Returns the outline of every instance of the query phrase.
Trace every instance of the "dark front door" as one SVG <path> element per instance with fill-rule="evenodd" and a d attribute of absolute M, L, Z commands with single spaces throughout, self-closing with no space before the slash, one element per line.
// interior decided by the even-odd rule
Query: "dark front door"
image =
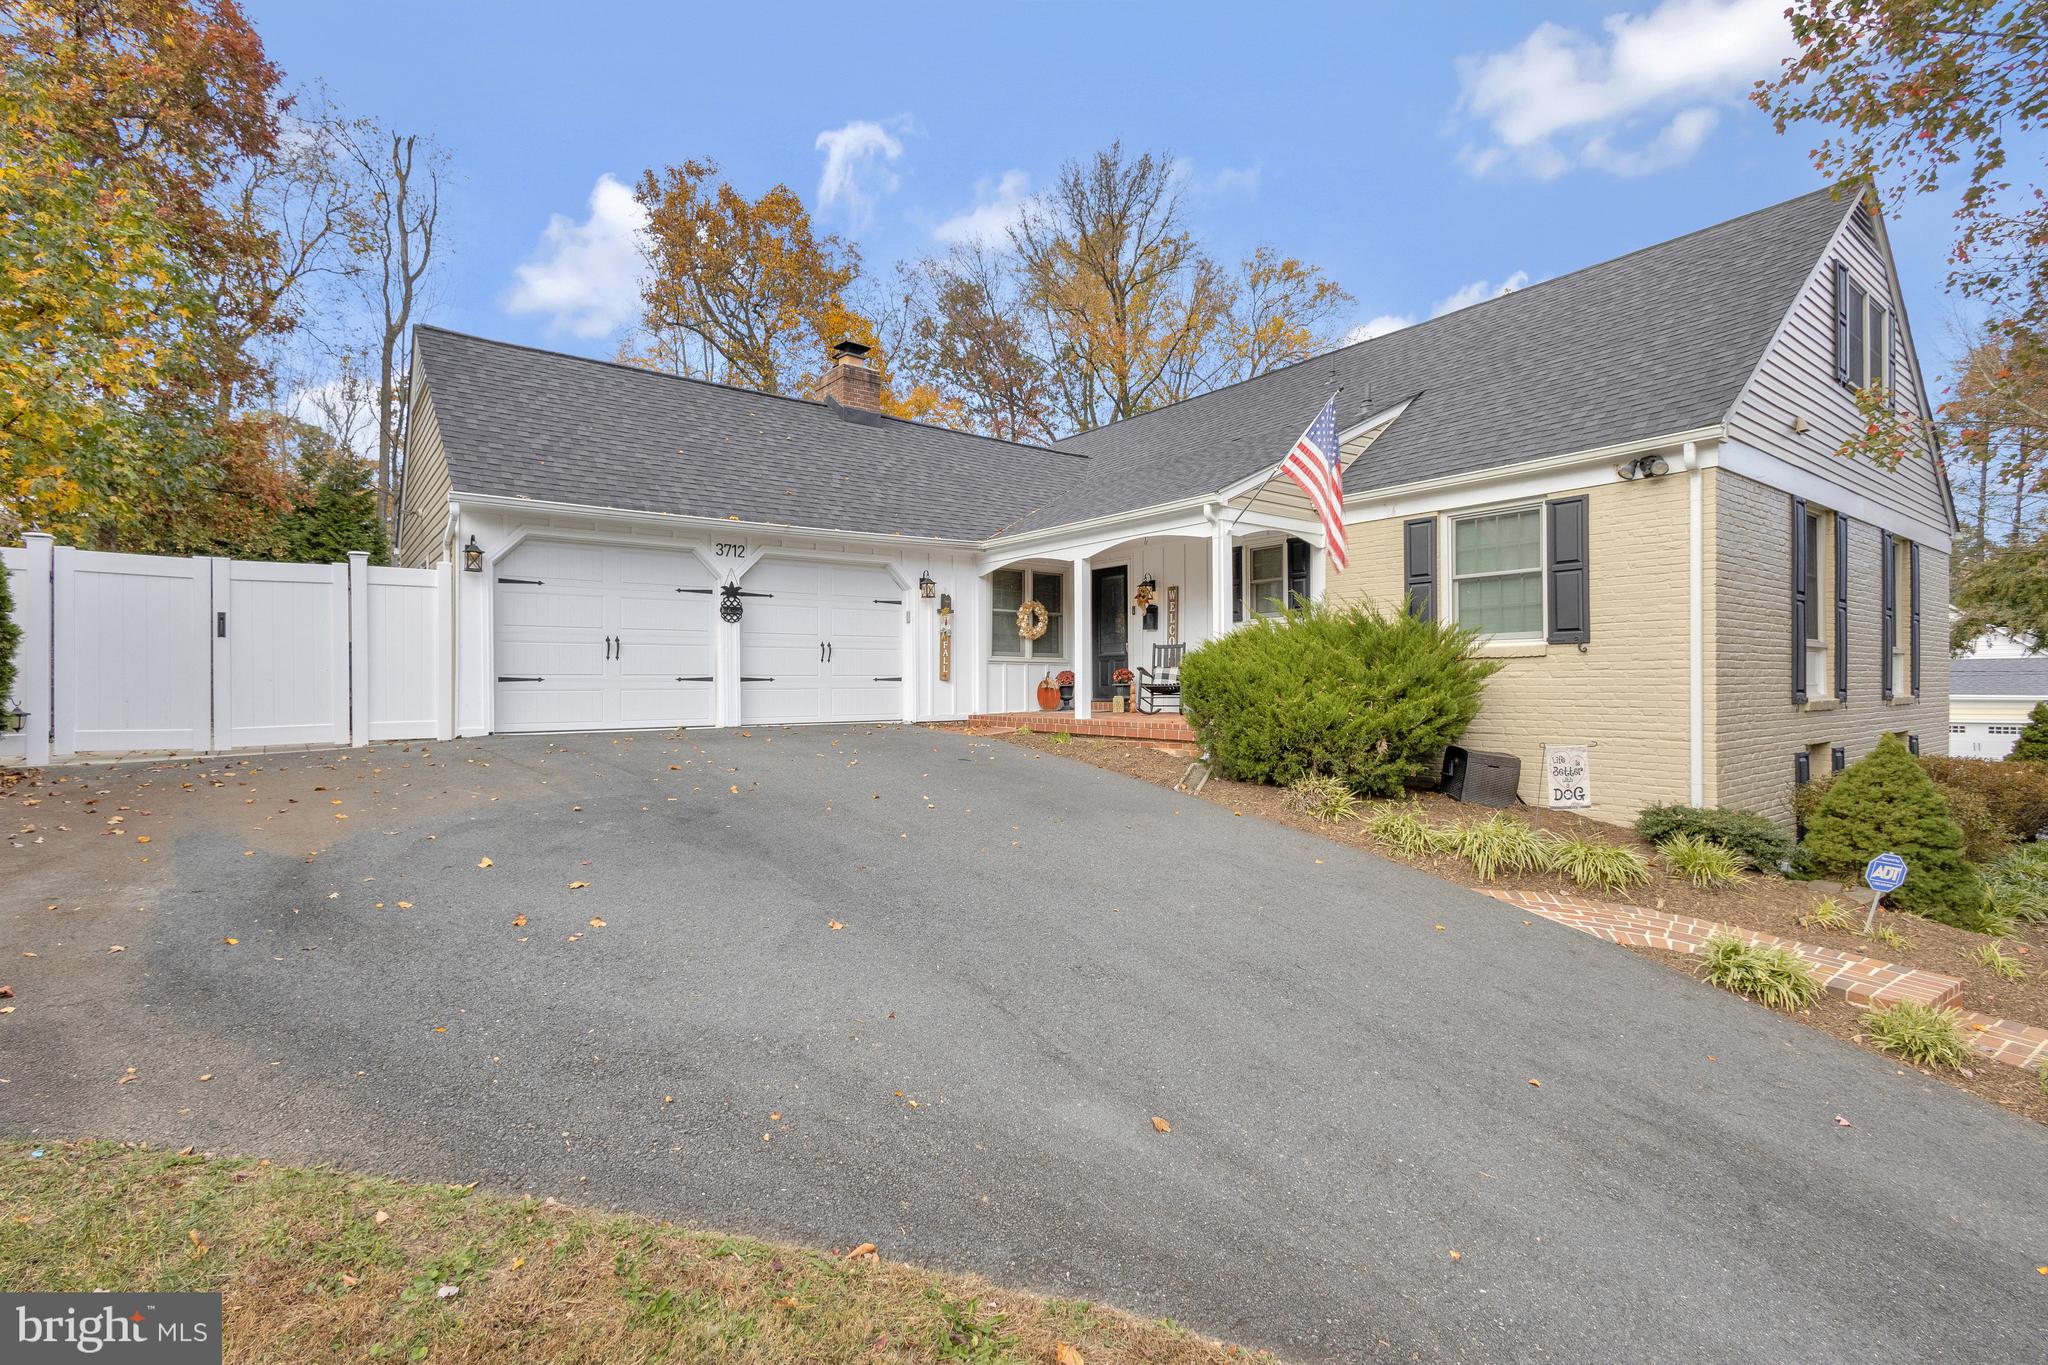
<path fill-rule="evenodd" d="M 1114 673 L 1128 664 L 1128 612 L 1126 567 L 1096 570 L 1093 574 L 1092 628 L 1093 658 L 1092 664 L 1093 698 L 1106 701 L 1115 691 Z"/>

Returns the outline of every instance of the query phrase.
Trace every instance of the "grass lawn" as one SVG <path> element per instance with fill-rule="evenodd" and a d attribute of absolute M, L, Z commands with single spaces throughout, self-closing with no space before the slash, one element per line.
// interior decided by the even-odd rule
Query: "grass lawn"
<path fill-rule="evenodd" d="M 0 1141 L 0 1197 L 9 1223 L 0 1239 L 0 1284 L 15 1292 L 95 1289 L 222 1292 L 228 1361 L 337 1359 L 412 1361 L 1045 1361 L 1206 1363 L 1270 1358 L 1203 1340 L 1169 1322 L 1147 1322 L 1095 1305 L 997 1289 L 972 1276 L 936 1273 L 860 1254 L 828 1253 L 541 1201 L 253 1160 L 172 1154 L 108 1142 L 34 1144 Z"/>

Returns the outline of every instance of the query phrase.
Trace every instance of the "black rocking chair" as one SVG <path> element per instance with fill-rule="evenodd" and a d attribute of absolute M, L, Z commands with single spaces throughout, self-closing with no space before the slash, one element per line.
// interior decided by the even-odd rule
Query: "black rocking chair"
<path fill-rule="evenodd" d="M 1177 712 L 1181 711 L 1181 686 L 1179 670 L 1187 647 L 1185 643 L 1153 644 L 1152 666 L 1135 669 L 1138 689 L 1138 711 L 1146 713 L 1156 713 L 1166 710 Z"/>

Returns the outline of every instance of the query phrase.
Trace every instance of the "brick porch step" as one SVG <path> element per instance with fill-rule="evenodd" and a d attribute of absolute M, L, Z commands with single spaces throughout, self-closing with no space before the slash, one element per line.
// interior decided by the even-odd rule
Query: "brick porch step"
<path fill-rule="evenodd" d="M 1161 742 L 1196 743 L 1195 733 L 1184 717 L 1177 713 L 1098 712 L 1084 721 L 1068 711 L 1041 711 L 971 714 L 967 723 L 972 726 L 1000 729 L 1019 729 L 1042 733 L 1065 733 L 1078 736 L 1123 738 Z"/>

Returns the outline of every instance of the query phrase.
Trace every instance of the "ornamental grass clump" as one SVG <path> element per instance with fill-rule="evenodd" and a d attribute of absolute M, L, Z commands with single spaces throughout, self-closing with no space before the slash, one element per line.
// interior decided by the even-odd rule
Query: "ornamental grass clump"
<path fill-rule="evenodd" d="M 1522 873 L 1546 870 L 1551 865 L 1547 844 L 1527 823 L 1504 812 L 1496 812 L 1485 819 L 1457 827 L 1452 832 L 1451 850 L 1470 863 L 1476 876 L 1482 881 L 1490 881 L 1503 872 Z"/>
<path fill-rule="evenodd" d="M 1863 1015 L 1860 1022 L 1871 1042 L 1882 1050 L 1890 1052 L 1915 1065 L 1960 1068 L 1970 1059 L 1970 1044 L 1960 1022 L 1961 1010 L 1937 1008 L 1916 1002 L 1901 1001 Z"/>
<path fill-rule="evenodd" d="M 1570 878 L 1578 887 L 1609 892 L 1623 892 L 1647 882 L 1651 873 L 1646 859 L 1632 848 L 1582 836 L 1562 836 L 1546 835 L 1544 841 L 1549 867 Z"/>
<path fill-rule="evenodd" d="M 1665 840 L 1658 848 L 1671 872 L 1703 890 L 1736 885 L 1748 880 L 1743 874 L 1744 861 L 1741 855 L 1702 836 L 1690 834 L 1676 834 Z"/>
<path fill-rule="evenodd" d="M 1314 775 L 1297 780 L 1288 790 L 1290 806 L 1297 812 L 1319 822 L 1336 823 L 1351 819 L 1357 814 L 1356 798 L 1350 789 L 1338 779 L 1324 775 Z"/>
<path fill-rule="evenodd" d="M 1807 1004 L 1819 996 L 1823 988 L 1809 965 L 1795 952 L 1780 945 L 1751 944 L 1727 934 L 1717 934 L 1709 938 L 1701 950 L 1701 975 L 1710 983 L 1754 999 L 1774 1009 L 1793 1009 Z"/>
<path fill-rule="evenodd" d="M 1933 782 L 1898 738 L 1887 734 L 1874 750 L 1836 777 L 1809 821 L 1802 847 L 1815 871 L 1851 881 L 1860 878 L 1867 863 L 1880 852 L 1895 852 L 1906 860 L 1910 868 L 1906 883 L 1887 897 L 1890 906 L 1964 929 L 1980 930 L 1990 903 L 1978 874 L 1964 859 L 1964 835 Z"/>
<path fill-rule="evenodd" d="M 1982 877 L 1996 913 L 2015 921 L 2048 921 L 2048 844 L 2025 844 L 1985 869 Z"/>
<path fill-rule="evenodd" d="M 1798 921 L 1801 926 L 1833 930 L 1841 930 L 1849 927 L 1849 915 L 1840 901 L 1830 895 L 1817 900 Z"/>
<path fill-rule="evenodd" d="M 1413 802 L 1384 804 L 1363 819 L 1365 831 L 1378 842 L 1395 852 L 1412 858 L 1424 857 L 1452 851 L 1454 832 L 1432 825 L 1422 813 L 1421 807 Z"/>
<path fill-rule="evenodd" d="M 1359 796 L 1398 796 L 1408 782 L 1436 772 L 1443 749 L 1459 737 L 1479 711 L 1485 681 L 1501 665 L 1472 657 L 1473 632 L 1404 612 L 1388 615 L 1364 604 L 1339 608 L 1313 604 L 1278 617 L 1255 620 L 1188 653 L 1181 671 L 1184 711 L 1212 757 L 1212 771 L 1223 778 L 1286 786 L 1313 774 L 1333 775 Z"/>

